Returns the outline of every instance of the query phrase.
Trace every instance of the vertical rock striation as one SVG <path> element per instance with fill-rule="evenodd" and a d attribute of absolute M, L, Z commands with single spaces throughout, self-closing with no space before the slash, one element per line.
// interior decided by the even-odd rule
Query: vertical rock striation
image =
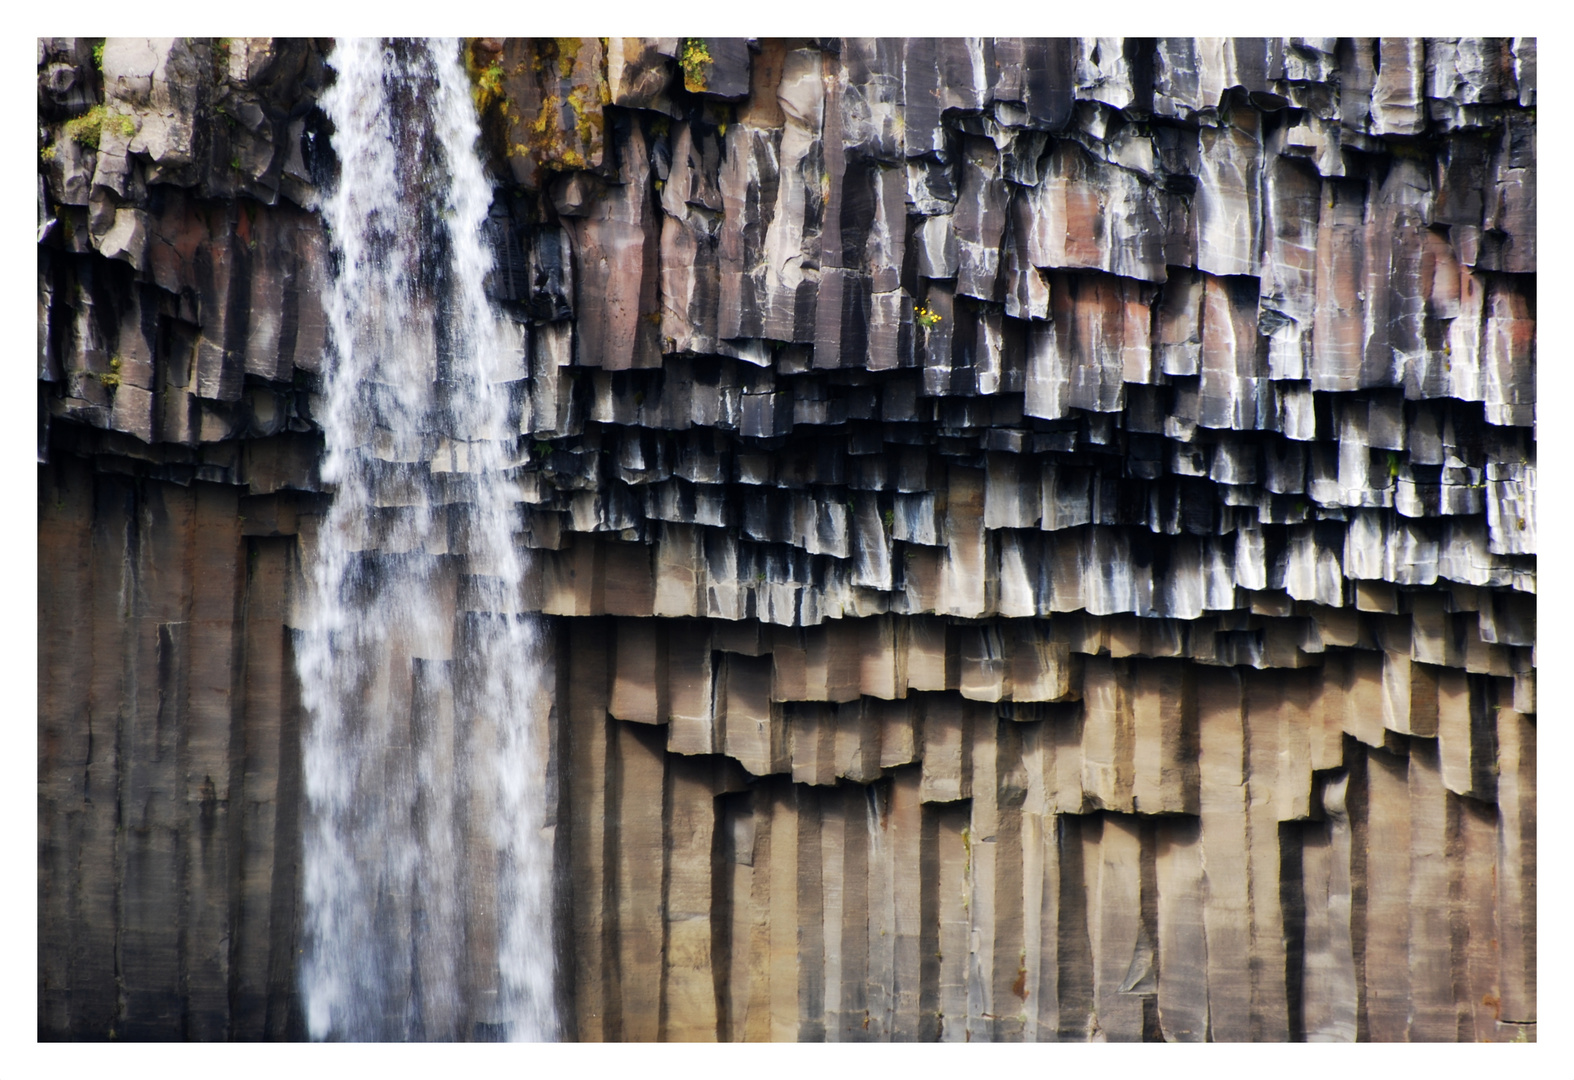
<path fill-rule="evenodd" d="M 328 297 L 336 247 L 324 201 L 345 166 L 319 98 L 335 78 L 327 41 L 51 38 L 39 41 L 39 1036 L 45 1038 L 304 1038 L 302 654 L 310 628 L 309 567 L 327 529 L 355 526 L 368 560 L 426 560 L 453 651 L 416 662 L 405 696 L 443 716 L 442 673 L 500 613 L 543 619 L 543 743 L 561 1034 L 585 1040 L 1517 1040 L 1536 1035 L 1536 538 L 1535 43 L 1533 39 L 624 39 L 474 40 L 465 44 L 492 202 L 480 230 L 493 250 L 486 291 L 508 334 L 507 366 L 489 378 L 487 430 L 400 443 L 369 429 L 377 498 L 355 522 L 334 521 L 330 501 L 351 482 L 326 456 Z M 494 548 L 477 532 L 485 453 L 502 481 L 507 551 L 533 568 L 504 596 Z M 453 964 L 479 971 L 492 945 L 478 924 Z M 412 513 L 429 521 L 418 555 L 398 538 Z"/>

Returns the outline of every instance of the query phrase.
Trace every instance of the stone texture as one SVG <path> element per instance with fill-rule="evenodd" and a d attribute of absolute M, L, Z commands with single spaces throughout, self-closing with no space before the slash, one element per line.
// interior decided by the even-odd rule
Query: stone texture
<path fill-rule="evenodd" d="M 1515 1040 L 1536 1034 L 1536 47 L 1533 39 L 704 39 L 710 60 L 686 72 L 684 38 L 464 41 L 482 112 L 482 151 L 495 179 L 490 290 L 519 348 L 509 383 L 526 611 L 549 623 L 562 741 L 556 752 L 564 1035 L 585 1040 Z M 329 42 L 253 39 L 121 39 L 39 41 L 39 1038 L 302 1038 L 297 989 L 301 783 L 292 627 L 326 499 L 317 468 L 328 244 L 315 205 L 335 169 L 316 95 L 332 76 Z M 434 553 L 464 601 L 467 450 L 444 443 L 399 464 L 453 522 Z M 96 140 L 70 125 L 102 104 Z"/>

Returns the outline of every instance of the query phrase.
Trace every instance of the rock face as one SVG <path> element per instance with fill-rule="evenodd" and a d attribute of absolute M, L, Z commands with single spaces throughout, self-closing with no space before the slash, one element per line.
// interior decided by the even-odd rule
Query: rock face
<path fill-rule="evenodd" d="M 588 1040 L 1516 1040 L 1536 1035 L 1535 41 L 1531 39 L 1103 39 L 477 39 L 466 44 L 494 180 L 492 293 L 520 342 L 509 424 L 517 432 L 518 542 L 533 560 L 520 606 L 547 622 L 557 691 L 550 723 L 563 1036 Z M 315 205 L 336 171 L 318 108 L 332 42 L 261 39 L 46 39 L 39 41 L 39 1037 L 299 1039 L 301 709 L 292 651 L 326 492 L 316 476 L 328 244 Z M 440 560 L 458 605 L 473 604 L 464 445 L 386 455 L 451 516 Z"/>

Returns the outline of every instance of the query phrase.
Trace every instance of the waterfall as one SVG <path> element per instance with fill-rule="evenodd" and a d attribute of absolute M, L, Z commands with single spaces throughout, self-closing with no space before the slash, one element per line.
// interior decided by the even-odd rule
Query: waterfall
<path fill-rule="evenodd" d="M 519 428 L 509 386 L 524 375 L 521 339 L 506 332 L 483 291 L 492 256 L 481 231 L 493 196 L 476 152 L 478 124 L 457 42 L 339 40 L 330 59 L 337 79 L 322 97 L 341 174 L 323 209 L 337 268 L 327 300 L 331 347 L 325 382 L 323 478 L 335 491 L 310 557 L 311 614 L 297 653 L 308 726 L 302 742 L 308 811 L 304 840 L 305 947 L 300 977 L 309 1033 L 314 1039 L 549 1039 L 557 1033 L 552 993 L 550 842 L 545 838 L 547 737 L 535 626 L 518 611 L 526 558 L 514 541 L 518 500 L 510 473 Z"/>

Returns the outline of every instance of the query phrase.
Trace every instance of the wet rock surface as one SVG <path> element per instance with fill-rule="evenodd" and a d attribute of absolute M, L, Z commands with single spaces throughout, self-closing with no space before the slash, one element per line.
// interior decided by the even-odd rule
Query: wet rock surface
<path fill-rule="evenodd" d="M 533 558 L 521 607 L 551 621 L 563 1012 L 577 1039 L 1510 1040 L 1535 1036 L 1536 519 L 1535 50 L 1534 39 L 585 39 L 467 41 L 494 198 L 492 292 L 519 345 L 511 396 L 519 543 Z M 299 925 L 300 710 L 291 650 L 326 490 L 317 478 L 328 244 L 315 205 L 336 172 L 317 100 L 332 42 L 236 38 L 39 41 L 39 1037 L 289 1038 L 303 1035 L 293 968 Z M 426 551 L 468 604 L 466 445 L 434 442 L 381 455 L 449 517 Z"/>

